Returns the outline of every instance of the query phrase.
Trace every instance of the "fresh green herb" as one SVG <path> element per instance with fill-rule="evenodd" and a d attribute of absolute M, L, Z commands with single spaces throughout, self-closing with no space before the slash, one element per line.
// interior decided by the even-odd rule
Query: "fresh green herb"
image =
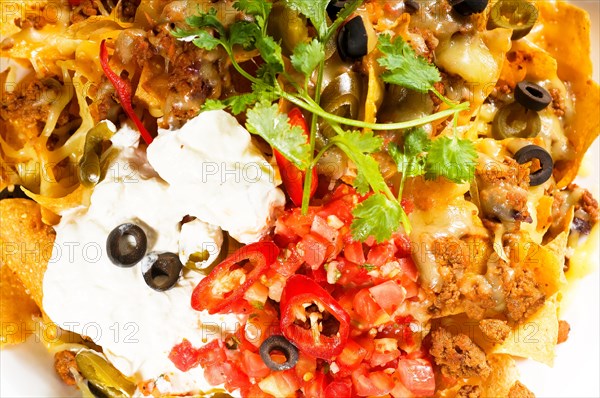
<path fill-rule="evenodd" d="M 247 121 L 246 126 L 250 132 L 258 135 L 265 139 L 268 143 L 284 155 L 289 160 L 295 164 L 299 169 L 303 170 L 308 167 L 311 159 L 310 152 L 310 147 L 306 142 L 306 138 L 301 128 L 297 126 L 291 126 L 288 122 L 288 117 L 278 111 L 278 106 L 267 101 L 261 101 L 252 108 L 247 111 Z"/>
<path fill-rule="evenodd" d="M 323 39 L 327 34 L 327 19 L 326 8 L 330 0 L 283 0 L 284 4 L 291 9 L 296 11 L 305 16 L 309 19 L 317 31 L 319 39 Z"/>
<path fill-rule="evenodd" d="M 353 212 L 354 218 L 351 227 L 354 239 L 364 241 L 372 235 L 378 243 L 390 239 L 393 232 L 399 229 L 401 221 L 401 214 L 404 213 L 402 208 L 396 200 L 391 200 L 383 194 L 378 193 L 369 197 L 358 205 Z"/>
<path fill-rule="evenodd" d="M 363 0 L 350 0 L 333 23 L 328 26 L 326 11 L 328 0 L 282 0 L 283 4 L 308 18 L 317 31 L 316 37 L 295 47 L 290 58 L 291 65 L 305 77 L 303 86 L 291 77 L 286 68 L 280 44 L 267 34 L 272 2 L 265 0 L 237 0 L 233 6 L 250 17 L 235 22 L 227 28 L 220 22 L 215 10 L 185 19 L 191 30 L 174 30 L 173 35 L 182 38 L 191 38 L 196 46 L 209 50 L 221 46 L 228 54 L 231 64 L 239 74 L 252 82 L 252 92 L 233 96 L 223 100 L 207 100 L 203 109 L 230 109 L 234 115 L 246 111 L 246 126 L 249 131 L 260 136 L 302 170 L 306 170 L 302 211 L 307 212 L 311 175 L 310 171 L 324 152 L 334 146 L 339 147 L 356 166 L 357 174 L 354 184 L 359 194 L 373 193 L 354 210 L 353 234 L 356 239 L 364 240 L 372 235 L 378 242 L 387 239 L 402 224 L 407 233 L 411 231 L 409 221 L 397 198 L 392 193 L 379 169 L 379 165 L 372 154 L 381 150 L 383 141 L 371 131 L 409 129 L 454 115 L 468 108 L 468 103 L 454 104 L 436 91 L 433 85 L 441 79 L 436 67 L 417 55 L 411 47 L 399 37 L 393 40 L 387 35 L 380 36 L 379 49 L 383 55 L 378 61 L 387 70 L 383 76 L 385 81 L 422 92 L 432 91 L 451 108 L 419 119 L 387 124 L 373 123 L 350 119 L 326 112 L 320 105 L 320 96 L 324 73 L 325 46 L 343 22 L 362 4 Z M 462 168 L 452 175 L 445 169 L 435 170 L 435 165 L 474 159 L 474 150 L 469 141 L 453 138 L 450 143 L 439 139 L 431 143 L 422 129 L 406 132 L 403 148 L 391 146 L 389 150 L 401 169 L 404 178 L 425 173 L 427 177 L 442 175 L 455 181 L 467 179 L 473 167 L 461 162 Z M 301 129 L 290 125 L 287 116 L 280 113 L 275 102 L 281 98 L 312 114 L 309 145 Z M 241 48 L 248 51 L 258 50 L 262 63 L 255 75 L 248 74 L 237 62 L 233 52 Z M 329 124 L 337 134 L 329 139 L 328 144 L 314 157 L 315 134 L 319 119 Z M 344 131 L 340 126 L 355 127 L 366 131 Z M 464 153 L 454 153 L 459 147 Z"/>
<path fill-rule="evenodd" d="M 466 139 L 460 139 L 455 136 L 451 138 L 445 137 L 441 137 L 433 141 L 430 148 L 425 166 L 427 179 L 435 179 L 442 176 L 456 183 L 461 183 L 469 181 L 473 178 L 477 157 L 477 153 L 472 142 Z"/>
<path fill-rule="evenodd" d="M 294 52 L 290 59 L 292 64 L 296 70 L 304 74 L 305 76 L 310 77 L 314 71 L 323 60 L 325 56 L 324 46 L 316 39 L 314 39 L 309 43 L 301 43 L 294 48 Z"/>
<path fill-rule="evenodd" d="M 379 36 L 379 43 L 378 48 L 384 56 L 378 59 L 379 64 L 388 70 L 382 76 L 384 81 L 421 92 L 427 92 L 433 89 L 433 84 L 440 81 L 441 77 L 437 68 L 422 57 L 418 56 L 409 44 L 404 41 L 399 35 L 392 41 L 388 34 Z"/>
<path fill-rule="evenodd" d="M 264 310 L 264 304 L 262 302 L 258 301 L 251 301 L 250 303 L 252 307 L 258 310 Z"/>
<path fill-rule="evenodd" d="M 368 263 L 366 263 L 360 266 L 360 267 L 364 269 L 368 272 L 370 272 L 374 270 L 376 268 L 375 265 Z"/>

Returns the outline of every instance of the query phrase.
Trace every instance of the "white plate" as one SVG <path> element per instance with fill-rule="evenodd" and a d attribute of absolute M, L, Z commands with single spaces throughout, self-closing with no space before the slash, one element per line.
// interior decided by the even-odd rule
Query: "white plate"
<path fill-rule="evenodd" d="M 521 381 L 533 391 L 537 397 L 600 397 L 599 375 L 600 371 L 600 308 L 598 260 L 598 250 L 591 258 L 596 263 L 594 272 L 575 284 L 567 295 L 561 316 L 571 324 L 571 331 L 568 341 L 557 347 L 557 357 L 553 368 L 530 361 L 523 361 L 519 364 L 521 371 Z M 0 398 L 9 397 L 75 397 L 80 396 L 75 389 L 64 385 L 53 372 L 53 360 L 43 347 L 30 339 L 27 343 L 0 351 Z M 580 0 L 571 2 L 589 11 L 592 21 L 592 29 L 591 34 L 593 45 L 592 57 L 595 67 L 593 80 L 600 81 L 600 2 L 596 0 Z M 578 180 L 592 192 L 595 198 L 600 198 L 599 179 L 599 167 L 600 151 L 598 139 L 584 159 L 583 171 L 590 174 Z"/>

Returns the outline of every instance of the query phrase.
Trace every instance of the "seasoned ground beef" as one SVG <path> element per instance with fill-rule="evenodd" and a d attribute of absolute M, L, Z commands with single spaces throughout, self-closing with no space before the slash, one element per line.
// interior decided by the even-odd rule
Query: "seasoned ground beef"
<path fill-rule="evenodd" d="M 456 398 L 477 398 L 481 397 L 482 391 L 480 386 L 476 385 L 463 385 L 458 391 L 455 397 Z"/>
<path fill-rule="evenodd" d="M 567 341 L 569 335 L 570 329 L 570 325 L 567 321 L 561 320 L 559 320 L 558 336 L 557 340 L 557 344 L 560 344 L 566 341 Z"/>
<path fill-rule="evenodd" d="M 57 373 L 64 383 L 68 385 L 75 385 L 76 381 L 71 372 L 71 368 L 78 370 L 77 365 L 75 359 L 75 355 L 73 352 L 64 350 L 66 351 L 61 351 L 55 354 L 54 361 L 54 366 Z"/>
<path fill-rule="evenodd" d="M 485 319 L 479 322 L 479 328 L 485 336 L 493 342 L 498 344 L 503 342 L 508 336 L 511 330 L 506 321 L 495 319 Z"/>
<path fill-rule="evenodd" d="M 523 321 L 535 313 L 538 309 L 542 307 L 546 298 L 535 279 L 531 271 L 525 269 L 515 271 L 515 275 L 512 283 L 505 287 L 506 301 L 506 314 L 509 320 L 518 323 Z"/>
<path fill-rule="evenodd" d="M 524 385 L 520 382 L 516 381 L 510 389 L 508 393 L 508 398 L 535 398 L 535 395 Z"/>
<path fill-rule="evenodd" d="M 432 332 L 432 345 L 430 351 L 435 363 L 440 367 L 443 374 L 448 377 L 468 378 L 469 377 L 480 376 L 485 379 L 490 373 L 491 369 L 487 362 L 485 352 L 478 346 L 465 334 L 459 334 L 454 336 L 443 327 Z"/>

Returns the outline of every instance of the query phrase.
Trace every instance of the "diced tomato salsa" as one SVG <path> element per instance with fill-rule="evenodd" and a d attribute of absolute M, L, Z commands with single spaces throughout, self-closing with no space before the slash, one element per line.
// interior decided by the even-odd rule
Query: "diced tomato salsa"
<path fill-rule="evenodd" d="M 411 257 L 410 241 L 406 235 L 397 232 L 388 242 L 376 243 L 372 238 L 363 243 L 353 240 L 350 229 L 353 208 L 363 199 L 349 186 L 341 185 L 304 215 L 299 208 L 291 208 L 278 218 L 273 235 L 267 239 L 277 245 L 279 256 L 262 265 L 251 286 L 240 286 L 239 301 L 224 308 L 218 301 L 215 305 L 222 312 L 238 312 L 243 306 L 245 322 L 238 331 L 197 349 L 185 341 L 173 348 L 170 358 L 182 371 L 201 365 L 208 382 L 214 385 L 224 384 L 229 391 L 240 390 L 242 397 L 293 397 L 300 396 L 313 397 L 394 396 L 427 396 L 434 393 L 435 383 L 431 362 L 424 353 L 415 320 L 426 310 L 419 303 L 422 296 L 417 280 L 418 273 Z M 283 335 L 299 349 L 299 358 L 292 370 L 272 371 L 263 361 L 258 350 L 265 339 L 274 334 Z"/>

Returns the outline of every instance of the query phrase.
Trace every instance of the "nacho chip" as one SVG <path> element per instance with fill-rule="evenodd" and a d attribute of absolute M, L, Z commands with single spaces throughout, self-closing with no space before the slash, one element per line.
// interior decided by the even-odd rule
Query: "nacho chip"
<path fill-rule="evenodd" d="M 532 359 L 545 364 L 552 366 L 554 361 L 555 354 L 555 350 L 558 334 L 557 298 L 555 296 L 546 301 L 541 309 L 527 320 L 512 331 L 503 343 L 493 348 L 491 353 L 498 354 L 506 354 L 514 356 Z"/>
<path fill-rule="evenodd" d="M 41 313 L 37 305 L 30 297 L 22 283 L 13 271 L 8 266 L 0 266 L 0 348 L 6 345 L 17 344 L 24 342 L 31 331 L 35 330 L 36 322 L 33 317 L 39 317 Z"/>
<path fill-rule="evenodd" d="M 514 384 L 518 377 L 518 372 L 515 361 L 511 356 L 507 355 L 495 354 L 497 355 L 488 355 L 487 359 L 491 369 L 491 373 L 484 383 L 484 391 L 482 395 L 485 397 L 506 397 L 512 385 Z"/>
<path fill-rule="evenodd" d="M 538 22 L 543 26 L 530 34 L 531 40 L 551 54 L 558 62 L 558 77 L 562 80 L 571 84 L 571 88 L 575 98 L 575 112 L 571 120 L 567 120 L 565 133 L 574 150 L 573 159 L 560 161 L 555 165 L 555 177 L 560 188 L 567 186 L 576 176 L 584 154 L 598 136 L 600 129 L 600 116 L 598 112 L 600 105 L 600 87 L 591 78 L 593 69 L 590 54 L 590 18 L 586 11 L 575 6 L 561 1 L 557 2 L 542 1 L 536 3 L 539 9 L 539 17 Z"/>
<path fill-rule="evenodd" d="M 43 278 L 49 259 L 51 258 L 55 233 L 53 229 L 42 222 L 39 205 L 32 201 L 23 199 L 5 199 L 0 202 L 0 263 L 12 270 L 21 281 L 35 303 L 41 308 L 42 302 L 42 288 Z"/>

